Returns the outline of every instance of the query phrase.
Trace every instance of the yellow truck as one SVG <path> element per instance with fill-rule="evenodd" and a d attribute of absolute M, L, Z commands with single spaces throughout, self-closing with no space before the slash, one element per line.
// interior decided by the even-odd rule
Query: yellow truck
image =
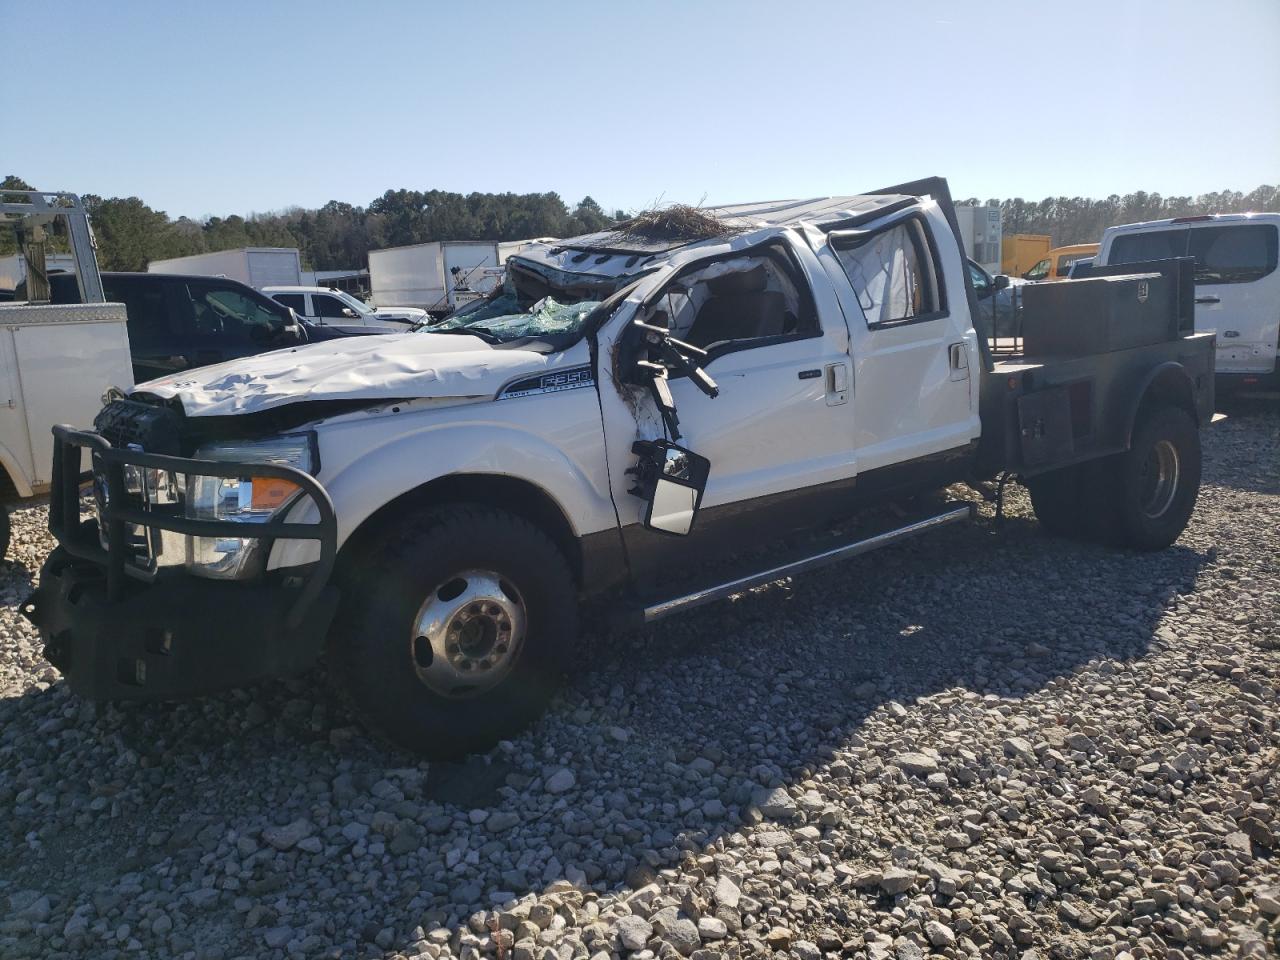
<path fill-rule="evenodd" d="M 1046 256 L 1052 247 L 1052 237 L 1048 235 L 1017 234 L 1003 237 L 1001 255 L 1001 274 L 1019 277 Z"/>
<path fill-rule="evenodd" d="M 1060 246 L 1052 249 L 1028 271 L 1022 274 L 1023 279 L 1030 281 L 1066 278 L 1072 264 L 1078 260 L 1092 258 L 1098 253 L 1099 243 L 1086 243 Z"/>

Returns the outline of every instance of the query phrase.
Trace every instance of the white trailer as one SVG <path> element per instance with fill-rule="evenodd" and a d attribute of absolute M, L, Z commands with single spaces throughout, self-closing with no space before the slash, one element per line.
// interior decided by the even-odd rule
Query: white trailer
<path fill-rule="evenodd" d="M 500 280 L 507 258 L 538 241 L 440 241 L 369 251 L 369 276 L 373 303 L 380 307 L 404 306 L 422 308 L 436 314 L 445 314 L 470 301 L 491 291 Z"/>
<path fill-rule="evenodd" d="M 234 249 L 154 261 L 148 264 L 147 270 L 152 273 L 215 276 L 237 280 L 255 288 L 267 286 L 294 286 L 302 284 L 302 272 L 299 251 L 295 248 L 254 248 Z"/>

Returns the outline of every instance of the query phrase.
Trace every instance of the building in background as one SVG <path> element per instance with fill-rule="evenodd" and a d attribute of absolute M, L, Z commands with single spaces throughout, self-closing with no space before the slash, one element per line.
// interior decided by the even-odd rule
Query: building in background
<path fill-rule="evenodd" d="M 965 254 L 993 275 L 1001 272 L 1002 219 L 1000 206 L 996 204 L 984 205 L 966 205 L 956 205 L 955 210 Z"/>

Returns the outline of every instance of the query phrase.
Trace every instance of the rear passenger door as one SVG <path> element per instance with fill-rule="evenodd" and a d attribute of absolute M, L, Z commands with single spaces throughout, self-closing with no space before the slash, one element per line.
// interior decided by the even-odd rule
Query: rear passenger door
<path fill-rule="evenodd" d="M 977 340 L 971 321 L 962 273 L 967 268 L 943 212 L 935 203 L 927 203 L 894 213 L 851 230 L 831 229 L 820 255 L 848 320 L 854 366 L 855 445 L 861 489 L 912 483 L 911 467 L 927 467 L 966 451 L 979 434 L 976 379 L 981 368 Z"/>
<path fill-rule="evenodd" d="M 313 320 L 312 315 L 309 311 L 306 293 L 275 293 L 270 296 L 278 303 L 293 310 L 300 319 Z"/>
<path fill-rule="evenodd" d="M 108 274 L 103 277 L 104 293 L 108 301 L 124 303 L 127 313 L 127 328 L 135 382 L 142 383 L 190 367 L 184 331 L 190 311 L 184 284 L 180 281 L 160 278 L 156 276 L 113 276 Z"/>

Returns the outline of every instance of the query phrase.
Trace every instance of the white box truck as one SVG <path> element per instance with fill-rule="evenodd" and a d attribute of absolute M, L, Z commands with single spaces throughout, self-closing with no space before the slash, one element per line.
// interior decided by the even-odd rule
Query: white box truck
<path fill-rule="evenodd" d="M 152 261 L 148 264 L 147 271 L 153 273 L 226 277 L 259 289 L 265 286 L 295 286 L 303 283 L 299 251 L 295 248 L 262 248 L 254 247 L 233 249 L 168 259 Z"/>
<path fill-rule="evenodd" d="M 474 299 L 490 292 L 499 281 L 508 257 L 539 241 L 440 241 L 369 251 L 369 273 L 372 301 L 379 307 L 418 307 L 441 316 Z"/>

